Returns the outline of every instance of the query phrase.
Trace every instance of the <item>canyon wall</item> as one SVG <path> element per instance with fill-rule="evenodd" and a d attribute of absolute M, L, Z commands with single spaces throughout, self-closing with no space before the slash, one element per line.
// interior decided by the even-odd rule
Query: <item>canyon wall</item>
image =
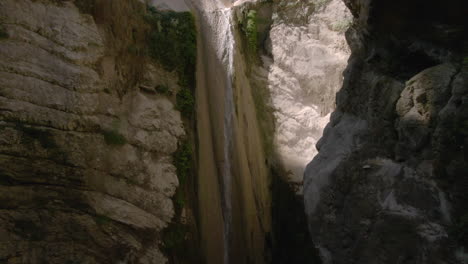
<path fill-rule="evenodd" d="M 304 197 L 309 226 L 314 242 L 318 245 L 324 263 L 373 263 L 467 263 L 466 247 L 468 171 L 467 162 L 468 73 L 466 65 L 467 47 L 466 2 L 453 0 L 442 3 L 430 1 L 393 1 L 345 0 L 355 18 L 353 25 L 346 34 L 352 53 L 345 75 L 343 87 L 337 95 L 337 108 L 333 113 L 322 138 L 317 144 L 318 154 L 307 167 L 304 178 Z"/>
<path fill-rule="evenodd" d="M 350 52 L 344 34 L 352 21 L 352 15 L 341 0 L 309 0 L 307 1 L 273 1 L 272 24 L 265 44 L 266 54 L 262 57 L 263 65 L 267 74 L 266 78 L 275 118 L 275 148 L 285 169 L 289 171 L 289 180 L 301 186 L 305 166 L 317 153 L 316 149 L 309 147 L 316 144 L 329 120 L 330 114 L 335 109 L 335 94 L 341 88 L 343 79 L 342 74 L 347 64 L 347 60 Z"/>
<path fill-rule="evenodd" d="M 171 198 L 179 185 L 172 157 L 185 133 L 180 113 L 174 107 L 175 95 L 179 88 L 177 74 L 168 72 L 143 54 L 148 26 L 143 19 L 147 7 L 137 1 L 95 1 L 1 0 L 0 5 L 1 30 L 0 49 L 0 202 L 0 263 L 167 263 L 162 251 L 162 232 L 174 216 L 174 207 Z M 158 93 L 154 87 L 166 87 L 170 93 Z"/>

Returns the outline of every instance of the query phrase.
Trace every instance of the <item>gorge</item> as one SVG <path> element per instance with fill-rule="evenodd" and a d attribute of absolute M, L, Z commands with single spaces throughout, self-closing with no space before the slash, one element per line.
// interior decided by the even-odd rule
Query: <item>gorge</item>
<path fill-rule="evenodd" d="M 0 0 L 0 263 L 14 264 L 71 263 L 278 264 L 383 264 L 468 263 L 468 61 L 467 2 L 460 0 L 435 1 L 315 0 Z"/>

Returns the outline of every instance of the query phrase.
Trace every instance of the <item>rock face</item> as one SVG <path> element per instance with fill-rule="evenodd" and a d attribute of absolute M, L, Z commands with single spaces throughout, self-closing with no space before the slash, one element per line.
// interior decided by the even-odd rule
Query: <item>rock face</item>
<path fill-rule="evenodd" d="M 466 2 L 452 0 L 441 4 L 424 1 L 372 1 L 346 0 L 347 4 L 356 19 L 352 27 L 346 33 L 352 52 L 343 87 L 337 96 L 337 107 L 317 147 L 319 153 L 307 167 L 304 178 L 304 195 L 310 230 L 314 240 L 319 246 L 324 263 L 466 263 L 467 259 L 462 247 L 468 248 L 466 234 L 468 175 L 467 158 L 468 72 L 462 61 L 467 55 L 466 35 L 467 29 L 462 10 L 466 10 Z"/>
<path fill-rule="evenodd" d="M 342 73 L 346 66 L 350 51 L 345 39 L 344 33 L 352 21 L 352 15 L 341 0 L 322 1 L 316 0 L 306 1 L 275 1 L 273 7 L 272 24 L 267 42 L 267 49 L 272 58 L 264 57 L 265 67 L 268 72 L 267 79 L 276 121 L 275 140 L 280 157 L 286 169 L 291 171 L 291 180 L 297 183 L 301 183 L 305 166 L 318 152 L 309 146 L 316 144 L 329 120 L 329 115 L 335 106 L 335 95 L 343 83 Z"/>
<path fill-rule="evenodd" d="M 178 140 L 185 134 L 179 112 L 174 109 L 173 98 L 156 93 L 154 87 L 162 84 L 174 91 L 178 90 L 176 76 L 169 74 L 134 52 L 143 39 L 142 5 L 136 1 L 57 1 L 5 0 L 0 2 L 0 20 L 5 33 L 0 40 L 0 225 L 0 263 L 165 263 L 166 259 L 160 251 L 160 232 L 170 221 L 174 213 L 171 197 L 178 185 L 176 169 L 172 164 L 172 154 L 177 148 Z"/>

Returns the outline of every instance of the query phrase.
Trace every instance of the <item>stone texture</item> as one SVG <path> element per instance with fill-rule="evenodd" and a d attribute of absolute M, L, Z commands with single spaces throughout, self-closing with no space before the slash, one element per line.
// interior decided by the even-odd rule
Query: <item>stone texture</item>
<path fill-rule="evenodd" d="M 416 1 L 410 3 L 402 1 L 345 1 L 355 17 L 355 22 L 346 34 L 352 51 L 343 86 L 337 96 L 337 109 L 332 115 L 323 137 L 317 145 L 319 153 L 307 167 L 304 178 L 304 195 L 310 230 L 314 241 L 319 246 L 324 263 L 466 263 L 466 240 L 463 236 L 463 218 L 467 211 L 466 180 L 468 173 L 466 154 L 467 145 L 465 123 L 467 116 L 468 73 L 460 63 L 467 51 L 462 49 L 467 27 L 460 9 L 463 5 L 461 1 L 449 1 L 443 4 Z M 419 12 L 422 5 L 425 12 Z"/>
<path fill-rule="evenodd" d="M 176 76 L 166 72 L 146 59 L 128 53 L 129 45 L 139 45 L 132 42 L 132 28 L 145 29 L 138 8 L 144 8 L 132 1 L 114 1 L 110 7 L 99 1 L 93 2 L 102 8 L 93 16 L 82 13 L 86 1 L 6 0 L 0 2 L 0 21 L 8 33 L 9 37 L 0 41 L 0 263 L 167 263 L 160 249 L 160 231 L 167 226 L 174 214 L 172 198 L 178 185 L 176 169 L 172 164 L 172 154 L 177 148 L 178 141 L 185 134 L 179 112 L 174 109 L 173 99 L 158 94 L 153 90 L 156 85 L 168 85 L 174 92 L 178 89 Z M 111 16 L 119 16 L 118 23 Z"/>
<path fill-rule="evenodd" d="M 316 144 L 329 120 L 329 115 L 335 106 L 335 95 L 342 84 L 342 73 L 345 68 L 350 52 L 345 40 L 344 33 L 352 20 L 352 16 L 341 0 L 326 1 L 311 0 L 307 1 L 275 1 L 273 6 L 272 23 L 267 42 L 267 49 L 272 58 L 263 56 L 264 66 L 267 72 L 267 82 L 276 121 L 275 141 L 279 154 L 286 169 L 291 171 L 290 180 L 297 183 L 301 183 L 305 165 L 317 154 L 316 149 L 309 147 Z"/>

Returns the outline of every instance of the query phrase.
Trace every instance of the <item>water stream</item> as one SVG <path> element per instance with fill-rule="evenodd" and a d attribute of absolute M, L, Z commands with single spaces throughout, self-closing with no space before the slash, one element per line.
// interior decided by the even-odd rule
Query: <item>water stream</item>
<path fill-rule="evenodd" d="M 234 56 L 235 41 L 233 32 L 231 3 L 219 0 L 192 0 L 191 5 L 197 10 L 200 25 L 199 32 L 202 35 L 203 45 L 204 66 L 198 71 L 204 71 L 205 85 L 202 89 L 206 89 L 204 96 L 208 97 L 206 102 L 208 105 L 207 109 L 210 115 L 209 121 L 213 138 L 214 159 L 217 164 L 217 174 L 220 196 L 223 231 L 223 263 L 229 263 L 230 256 L 232 225 L 232 170 L 231 162 L 232 158 L 234 103 L 233 98 Z"/>

